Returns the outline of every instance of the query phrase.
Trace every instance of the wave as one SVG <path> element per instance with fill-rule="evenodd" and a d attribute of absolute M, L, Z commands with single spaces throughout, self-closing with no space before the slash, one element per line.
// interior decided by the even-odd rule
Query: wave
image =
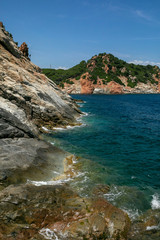
<path fill-rule="evenodd" d="M 56 185 L 61 185 L 67 183 L 65 182 L 70 182 L 74 180 L 76 178 L 82 177 L 83 175 L 85 182 L 86 180 L 86 178 L 84 177 L 86 173 L 87 172 L 78 172 L 74 174 L 77 174 L 73 177 L 68 177 L 64 179 L 53 180 L 47 181 L 33 181 L 28 179 L 27 182 L 27 184 L 31 184 L 37 186 Z M 54 171 L 53 171 L 54 173 L 59 174 L 58 172 Z"/>
<path fill-rule="evenodd" d="M 141 214 L 138 209 L 133 209 L 121 208 L 123 211 L 127 213 L 131 220 L 133 220 L 137 219 L 140 215 Z"/>
<path fill-rule="evenodd" d="M 49 129 L 43 126 L 42 127 L 42 128 L 44 131 L 49 132 Z"/>
<path fill-rule="evenodd" d="M 151 202 L 151 206 L 153 210 L 158 209 L 160 209 L 160 196 L 156 193 L 152 196 L 153 198 Z"/>
<path fill-rule="evenodd" d="M 66 126 L 65 128 L 61 127 L 54 127 L 53 130 L 62 131 L 73 129 L 79 127 L 84 127 L 87 125 L 85 123 L 81 123 L 81 125 L 69 126 L 71 125 Z M 79 121 L 80 123 L 80 120 L 76 120 Z"/>
<path fill-rule="evenodd" d="M 27 180 L 27 184 L 31 184 L 37 186 L 52 185 L 59 185 L 63 184 L 72 180 L 71 178 L 66 178 L 68 179 L 62 179 L 50 181 L 35 181 Z"/>
<path fill-rule="evenodd" d="M 148 231 L 154 230 L 158 230 L 159 228 L 159 226 L 153 226 L 155 225 L 151 226 L 147 226 L 146 229 Z"/>
<path fill-rule="evenodd" d="M 118 198 L 124 194 L 124 190 L 120 191 L 118 189 L 115 185 L 114 188 L 108 193 L 104 194 L 104 195 L 107 199 L 107 200 L 112 202 L 116 200 Z"/>

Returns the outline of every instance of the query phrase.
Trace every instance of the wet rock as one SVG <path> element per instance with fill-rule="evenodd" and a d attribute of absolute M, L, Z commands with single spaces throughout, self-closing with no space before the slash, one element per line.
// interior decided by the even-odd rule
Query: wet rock
<path fill-rule="evenodd" d="M 127 236 L 130 225 L 130 221 L 125 213 L 110 204 L 103 199 L 92 200 L 80 197 L 66 186 L 42 186 L 38 187 L 31 185 L 21 185 L 16 187 L 12 185 L 0 192 L 0 232 L 3 237 L 11 237 L 14 231 L 15 239 L 20 239 L 20 236 L 27 236 L 38 239 L 43 239 L 41 233 L 47 234 L 47 228 L 52 235 L 56 234 L 61 239 L 121 239 L 127 239 Z M 5 231 L 2 229 L 5 223 Z"/>
<path fill-rule="evenodd" d="M 100 184 L 98 184 L 93 188 L 92 193 L 93 195 L 98 196 L 102 196 L 107 193 L 109 192 L 110 188 L 108 185 Z"/>
<path fill-rule="evenodd" d="M 145 240 L 159 240 L 160 238 L 160 212 L 157 208 L 157 210 L 149 210 L 144 214 L 136 221 L 135 220 L 131 226 L 131 230 L 129 234 L 129 240 L 140 240 L 138 239 Z"/>
<path fill-rule="evenodd" d="M 0 139 L 0 183 L 2 188 L 3 188 L 11 184 L 15 184 L 24 183 L 28 181 L 28 179 L 35 181 L 49 181 L 54 176 L 53 171 L 56 170 L 61 175 L 63 171 L 63 159 L 69 154 L 57 148 L 46 142 L 33 138 L 13 138 L 15 139 L 8 138 L 5 139 Z"/>

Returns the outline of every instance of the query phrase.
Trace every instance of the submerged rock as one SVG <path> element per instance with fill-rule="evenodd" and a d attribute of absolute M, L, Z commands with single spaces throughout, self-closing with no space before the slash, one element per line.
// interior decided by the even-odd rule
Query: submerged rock
<path fill-rule="evenodd" d="M 144 214 L 137 219 L 137 221 L 133 222 L 132 227 L 131 225 L 131 230 L 129 234 L 129 240 L 140 240 L 138 239 L 145 240 L 159 240 L 160 238 L 160 213 L 159 209 L 155 210 L 149 210 Z"/>

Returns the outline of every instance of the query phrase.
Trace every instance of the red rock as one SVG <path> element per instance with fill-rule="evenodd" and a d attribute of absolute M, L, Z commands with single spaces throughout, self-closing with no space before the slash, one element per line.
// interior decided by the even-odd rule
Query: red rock
<path fill-rule="evenodd" d="M 123 89 L 121 85 L 113 81 L 112 81 L 108 83 L 107 87 L 109 90 L 110 94 L 122 94 L 123 93 Z"/>
<path fill-rule="evenodd" d="M 80 80 L 81 86 L 81 94 L 92 94 L 94 90 L 94 88 L 92 80 L 91 81 L 89 73 L 86 73 L 82 75 Z"/>

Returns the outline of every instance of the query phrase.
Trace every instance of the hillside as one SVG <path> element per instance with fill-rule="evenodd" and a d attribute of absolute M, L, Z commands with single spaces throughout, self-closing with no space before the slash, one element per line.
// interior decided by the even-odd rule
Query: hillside
<path fill-rule="evenodd" d="M 156 93 L 160 92 L 160 69 L 156 66 L 147 65 L 147 66 L 131 64 L 119 59 L 111 54 L 104 53 L 94 56 L 89 60 L 87 62 L 83 61 L 79 64 L 71 68 L 66 70 L 60 69 L 44 69 L 42 70 L 45 75 L 56 83 L 60 88 L 69 93 L 82 93 L 86 94 L 99 93 L 108 93 L 112 94 L 129 93 Z"/>

